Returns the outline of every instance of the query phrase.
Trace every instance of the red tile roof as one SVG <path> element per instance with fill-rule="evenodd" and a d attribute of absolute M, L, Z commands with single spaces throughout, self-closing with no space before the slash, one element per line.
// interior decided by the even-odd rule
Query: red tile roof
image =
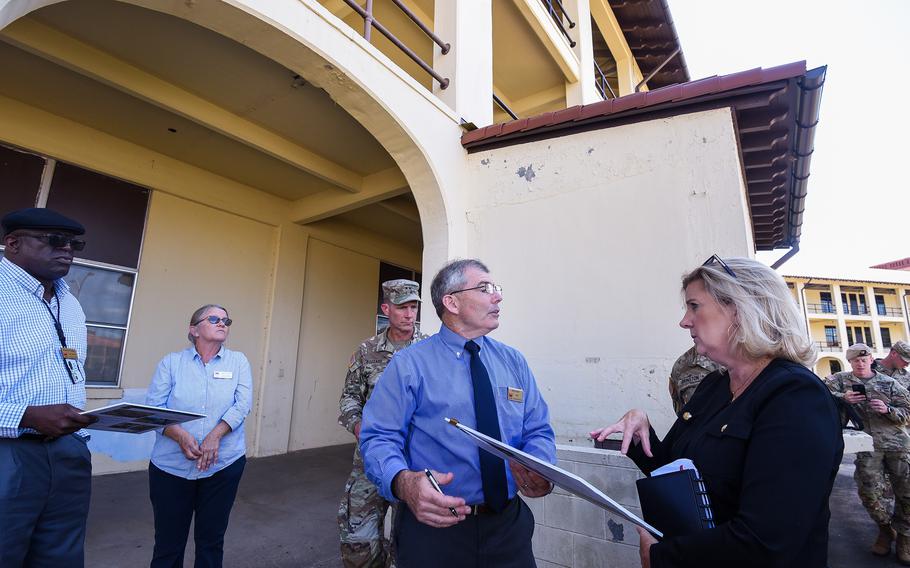
<path fill-rule="evenodd" d="M 497 138 L 511 139 L 523 137 L 515 133 L 525 133 L 541 127 L 554 127 L 562 124 L 570 128 L 578 124 L 595 118 L 621 114 L 628 111 L 646 109 L 672 103 L 682 103 L 747 87 L 798 77 L 806 73 L 805 60 L 767 69 L 757 68 L 722 76 L 714 76 L 686 83 L 673 85 L 646 92 L 641 92 L 585 105 L 580 105 L 560 111 L 488 126 L 465 133 L 462 137 L 462 143 L 469 151 Z"/>

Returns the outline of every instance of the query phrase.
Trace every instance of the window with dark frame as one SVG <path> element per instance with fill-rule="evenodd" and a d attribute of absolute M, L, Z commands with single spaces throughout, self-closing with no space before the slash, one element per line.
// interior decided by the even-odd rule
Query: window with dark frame
<path fill-rule="evenodd" d="M 78 253 L 65 280 L 82 306 L 86 316 L 88 347 L 85 365 L 87 384 L 91 386 L 118 386 L 139 263 L 139 258 L 149 202 L 150 190 L 49 158 L 0 145 L 0 216 L 11 210 L 34 206 L 51 208 L 80 221 L 86 228 L 86 248 Z"/>
<path fill-rule="evenodd" d="M 883 295 L 876 294 L 875 299 L 877 310 L 878 315 L 885 316 L 887 315 L 886 305 L 885 300 Z"/>
<path fill-rule="evenodd" d="M 836 327 L 832 326 L 825 326 L 824 330 L 826 339 L 826 345 L 829 347 L 833 347 L 837 346 L 837 331 Z"/>
<path fill-rule="evenodd" d="M 830 292 L 820 292 L 820 301 L 823 313 L 835 313 L 836 311 L 832 300 L 832 296 Z"/>
<path fill-rule="evenodd" d="M 831 360 L 830 363 L 830 370 L 831 374 L 834 374 L 842 371 L 842 367 L 839 361 L 835 360 Z"/>

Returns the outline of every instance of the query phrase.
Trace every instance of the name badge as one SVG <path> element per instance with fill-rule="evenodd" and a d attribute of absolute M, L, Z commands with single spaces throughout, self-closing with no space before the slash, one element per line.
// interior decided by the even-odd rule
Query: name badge
<path fill-rule="evenodd" d="M 509 387 L 507 389 L 507 397 L 509 401 L 516 402 L 523 402 L 523 390 L 519 388 Z"/>
<path fill-rule="evenodd" d="M 63 347 L 61 351 L 63 358 L 67 360 L 78 360 L 78 355 L 76 349 Z"/>
<path fill-rule="evenodd" d="M 229 371 L 215 371 L 212 376 L 216 379 L 232 379 L 233 377 L 233 372 Z"/>

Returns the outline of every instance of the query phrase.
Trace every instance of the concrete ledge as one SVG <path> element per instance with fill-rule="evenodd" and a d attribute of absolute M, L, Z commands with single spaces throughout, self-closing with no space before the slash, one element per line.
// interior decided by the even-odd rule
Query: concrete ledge
<path fill-rule="evenodd" d="M 599 507 L 556 488 L 552 494 L 540 499 L 525 499 L 535 516 L 534 553 L 540 568 L 575 567 L 630 566 L 638 564 L 638 536 L 634 526 Z M 642 475 L 632 461 L 618 451 L 566 445 L 557 445 L 558 466 L 580 476 L 637 515 L 640 511 L 635 483 Z"/>

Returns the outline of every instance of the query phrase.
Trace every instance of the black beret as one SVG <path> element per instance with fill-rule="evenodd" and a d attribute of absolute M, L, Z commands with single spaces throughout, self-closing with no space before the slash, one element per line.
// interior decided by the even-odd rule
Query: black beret
<path fill-rule="evenodd" d="M 5 235 L 17 230 L 23 229 L 58 230 L 71 232 L 77 235 L 85 234 L 85 227 L 78 222 L 50 209 L 44 208 L 27 208 L 10 212 L 0 220 Z"/>

